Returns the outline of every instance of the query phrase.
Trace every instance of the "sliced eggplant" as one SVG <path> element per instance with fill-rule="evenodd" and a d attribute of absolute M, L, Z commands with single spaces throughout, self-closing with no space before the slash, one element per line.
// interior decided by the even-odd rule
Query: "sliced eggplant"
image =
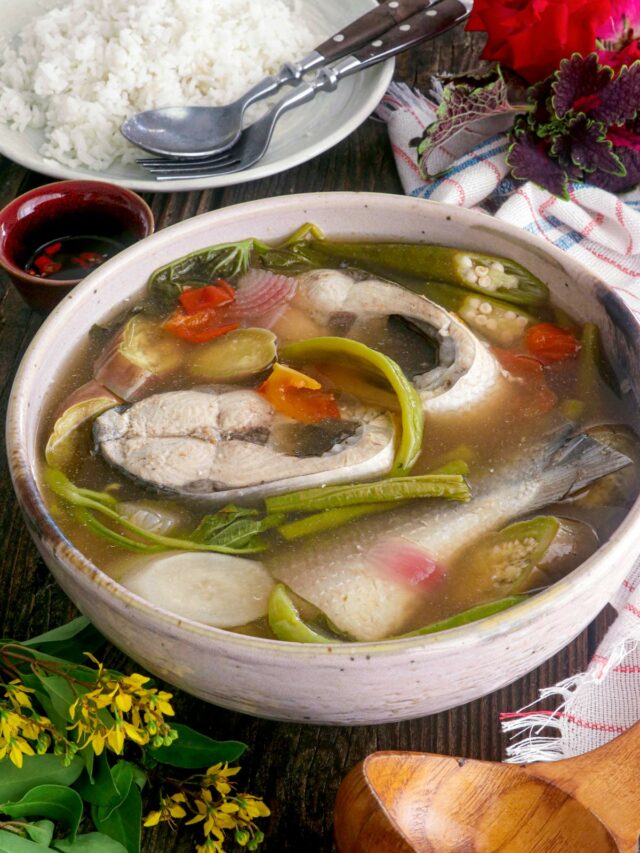
<path fill-rule="evenodd" d="M 129 402 L 139 399 L 148 393 L 153 381 L 170 373 L 179 367 L 184 358 L 184 346 L 180 340 L 164 331 L 158 322 L 147 316 L 139 314 L 132 317 L 116 334 L 111 343 L 97 361 L 94 367 L 94 375 L 95 379 L 123 399 Z"/>
<path fill-rule="evenodd" d="M 193 348 L 188 359 L 188 369 L 193 376 L 215 383 L 227 383 L 240 382 L 266 371 L 276 360 L 276 336 L 266 329 L 256 328 L 248 328 L 232 331 L 206 344 Z"/>
<path fill-rule="evenodd" d="M 105 387 L 94 381 L 90 381 L 73 392 L 61 405 L 52 431 L 48 439 L 45 450 L 45 457 L 48 464 L 56 468 L 65 468 L 72 460 L 78 448 L 84 443 L 89 446 L 89 431 L 79 429 L 103 412 L 122 402 L 120 398 L 113 394 Z"/>

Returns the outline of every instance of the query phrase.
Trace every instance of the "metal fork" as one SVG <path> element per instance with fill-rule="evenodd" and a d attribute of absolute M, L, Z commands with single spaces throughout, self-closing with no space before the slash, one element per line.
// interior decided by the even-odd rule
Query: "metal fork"
<path fill-rule="evenodd" d="M 471 12 L 472 0 L 442 0 L 392 28 L 365 47 L 348 56 L 332 67 L 321 69 L 311 81 L 301 84 L 273 107 L 271 111 L 244 131 L 237 143 L 227 150 L 217 155 L 203 159 L 151 158 L 137 161 L 160 181 L 166 181 L 190 178 L 202 178 L 233 173 L 244 170 L 258 162 L 265 154 L 270 143 L 276 123 L 284 113 L 314 98 L 318 91 L 334 91 L 341 79 L 387 59 L 426 40 L 436 37 L 467 18 Z"/>

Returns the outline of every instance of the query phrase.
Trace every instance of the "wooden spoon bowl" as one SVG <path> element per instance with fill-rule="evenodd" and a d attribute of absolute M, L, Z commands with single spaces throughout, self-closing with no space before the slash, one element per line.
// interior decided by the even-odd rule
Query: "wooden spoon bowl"
<path fill-rule="evenodd" d="M 420 753 L 382 752 L 372 754 L 353 769 L 340 786 L 335 809 L 335 837 L 339 853 L 449 853 L 455 851 L 491 853 L 585 853 L 637 853 L 640 834 L 640 723 L 623 735 L 591 753 L 571 759 L 520 766 Z"/>

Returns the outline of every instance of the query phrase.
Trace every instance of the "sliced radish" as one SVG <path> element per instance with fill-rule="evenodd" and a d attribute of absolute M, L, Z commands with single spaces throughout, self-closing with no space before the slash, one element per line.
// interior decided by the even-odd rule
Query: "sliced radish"
<path fill-rule="evenodd" d="M 247 624 L 267 614 L 269 597 L 274 585 L 272 577 L 259 561 L 211 552 L 179 552 L 175 551 L 139 559 L 121 580 L 124 586 L 152 604 L 191 620 L 223 628 L 231 628 Z"/>

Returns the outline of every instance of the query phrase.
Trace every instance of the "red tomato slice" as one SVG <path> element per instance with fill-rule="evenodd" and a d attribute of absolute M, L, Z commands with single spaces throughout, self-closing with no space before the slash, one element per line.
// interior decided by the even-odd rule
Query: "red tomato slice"
<path fill-rule="evenodd" d="M 223 316 L 215 307 L 202 310 L 195 314 L 188 314 L 181 308 L 177 308 L 171 316 L 162 326 L 165 330 L 182 339 L 192 343 L 203 343 L 225 334 L 238 328 L 240 324 L 236 323 L 222 324 Z"/>
<path fill-rule="evenodd" d="M 575 357 L 579 349 L 579 343 L 573 334 L 567 330 L 550 323 L 540 323 L 531 327 L 526 334 L 526 344 L 528 352 L 544 364 L 549 364 Z"/>
<path fill-rule="evenodd" d="M 542 374 L 544 368 L 542 362 L 536 358 L 528 355 L 495 347 L 490 348 L 502 367 L 514 376 L 524 378 Z"/>
<path fill-rule="evenodd" d="M 310 423 L 329 418 L 340 419 L 340 413 L 333 394 L 321 390 L 320 383 L 300 372 L 276 363 L 270 376 L 258 389 L 277 411 L 300 422 Z"/>
<path fill-rule="evenodd" d="M 235 292 L 231 286 L 223 280 L 219 280 L 215 284 L 199 287 L 190 288 L 183 291 L 179 298 L 180 305 L 185 312 L 190 315 L 196 314 L 206 309 L 220 307 L 227 305 L 233 302 L 235 298 Z"/>

